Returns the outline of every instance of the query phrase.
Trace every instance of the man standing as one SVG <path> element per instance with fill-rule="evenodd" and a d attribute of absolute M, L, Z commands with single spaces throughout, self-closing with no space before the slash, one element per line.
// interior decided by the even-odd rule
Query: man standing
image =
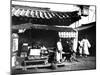
<path fill-rule="evenodd" d="M 85 56 L 86 58 L 88 54 L 89 56 L 89 52 L 88 48 L 92 47 L 91 46 L 87 38 L 85 38 L 81 41 L 83 45 L 83 53 Z"/>
<path fill-rule="evenodd" d="M 83 53 L 82 54 L 83 50 L 83 46 L 82 41 L 78 41 L 79 45 L 78 49 L 79 47 L 79 53 L 81 57 Z"/>
<path fill-rule="evenodd" d="M 57 43 L 57 50 L 58 48 L 57 55 L 57 61 L 60 63 L 62 60 L 62 53 L 63 47 L 62 46 L 61 39 L 59 39 L 59 41 Z"/>

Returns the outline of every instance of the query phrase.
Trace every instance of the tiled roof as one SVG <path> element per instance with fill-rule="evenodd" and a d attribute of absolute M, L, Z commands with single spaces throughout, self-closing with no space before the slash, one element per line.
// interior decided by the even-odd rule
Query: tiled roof
<path fill-rule="evenodd" d="M 67 28 L 57 27 L 55 26 L 68 26 L 73 23 L 79 20 L 80 19 L 80 15 L 78 15 L 78 11 L 68 12 L 64 12 L 52 11 L 48 8 L 42 8 L 34 7 L 20 6 L 16 5 L 12 5 L 11 11 L 12 13 L 11 12 L 12 18 L 12 29 L 27 29 L 31 28 L 40 29 L 42 28 L 45 29 L 49 30 L 47 29 L 61 31 L 66 31 L 66 29 L 70 31 L 70 28 L 65 27 Z M 42 26 L 45 25 L 47 26 Z"/>
<path fill-rule="evenodd" d="M 47 19 L 56 18 L 62 19 L 67 18 L 71 18 L 78 17 L 78 13 L 77 15 L 78 11 L 68 12 L 60 12 L 54 11 L 50 11 L 49 8 L 40 8 L 32 7 L 34 8 L 30 7 L 16 6 L 12 6 L 12 14 L 10 15 L 14 16 L 18 16 L 16 17 L 23 16 L 35 18 L 40 18 L 45 19 L 43 18 Z"/>

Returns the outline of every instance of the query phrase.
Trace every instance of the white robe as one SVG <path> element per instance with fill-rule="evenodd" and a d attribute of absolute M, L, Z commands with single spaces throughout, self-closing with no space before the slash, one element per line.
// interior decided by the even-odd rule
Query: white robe
<path fill-rule="evenodd" d="M 57 47 L 59 51 L 62 51 L 63 49 L 61 42 L 57 42 Z"/>
<path fill-rule="evenodd" d="M 56 52 L 56 59 L 59 63 L 60 59 L 60 53 L 58 52 Z"/>
<path fill-rule="evenodd" d="M 62 44 L 59 40 L 59 42 L 57 42 L 57 45 L 58 51 L 61 51 L 59 52 L 56 52 L 56 60 L 59 61 L 60 61 L 61 58 L 62 60 L 62 51 L 63 49 Z"/>
<path fill-rule="evenodd" d="M 89 50 L 87 49 L 91 47 L 91 46 L 88 40 L 87 39 L 83 39 L 82 41 L 83 45 L 83 51 L 84 49 L 83 53 L 89 55 Z"/>
<path fill-rule="evenodd" d="M 82 41 L 79 41 L 79 53 L 82 54 L 83 50 L 82 52 L 83 48 L 83 44 Z"/>

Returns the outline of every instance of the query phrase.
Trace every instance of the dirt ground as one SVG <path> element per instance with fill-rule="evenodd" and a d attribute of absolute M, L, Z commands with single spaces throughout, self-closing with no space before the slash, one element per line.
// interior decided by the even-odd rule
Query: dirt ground
<path fill-rule="evenodd" d="M 25 72 L 25 74 L 36 73 L 47 72 L 51 72 L 64 71 L 70 71 L 83 70 L 89 70 L 96 69 L 96 57 L 90 56 L 86 57 L 88 58 L 80 57 L 76 58 L 78 59 L 78 62 L 74 61 L 72 62 L 67 62 L 66 60 L 65 65 L 66 66 L 58 66 L 57 69 L 52 69 L 49 67 L 37 68 L 39 69 L 35 68 L 27 69 L 27 71 L 23 70 L 12 70 L 12 75 L 20 74 L 24 74 Z"/>

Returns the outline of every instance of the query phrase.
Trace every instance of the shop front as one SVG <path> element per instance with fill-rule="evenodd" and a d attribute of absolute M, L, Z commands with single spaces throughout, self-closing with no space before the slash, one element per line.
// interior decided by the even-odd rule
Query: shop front
<path fill-rule="evenodd" d="M 57 40 L 59 39 L 63 40 L 61 41 L 63 48 L 63 53 L 67 54 L 68 50 L 74 50 L 72 51 L 76 52 L 77 44 L 78 34 L 77 30 L 74 29 L 69 27 L 68 26 L 73 23 L 79 20 L 80 18 L 80 16 L 76 13 L 78 13 L 77 11 L 71 12 L 58 12 L 50 11 L 50 10 L 46 8 L 41 9 L 39 8 L 35 8 L 35 10 L 33 6 L 33 8 L 13 5 L 12 8 L 12 24 L 11 29 L 12 27 L 12 31 L 11 36 L 12 34 L 12 59 L 14 56 L 15 60 L 15 65 L 12 65 L 17 67 L 15 68 L 22 68 L 24 69 L 32 67 L 39 67 L 43 66 L 50 65 L 50 63 L 56 63 L 56 58 L 57 44 Z M 13 55 L 14 54 L 15 52 L 15 55 Z"/>

